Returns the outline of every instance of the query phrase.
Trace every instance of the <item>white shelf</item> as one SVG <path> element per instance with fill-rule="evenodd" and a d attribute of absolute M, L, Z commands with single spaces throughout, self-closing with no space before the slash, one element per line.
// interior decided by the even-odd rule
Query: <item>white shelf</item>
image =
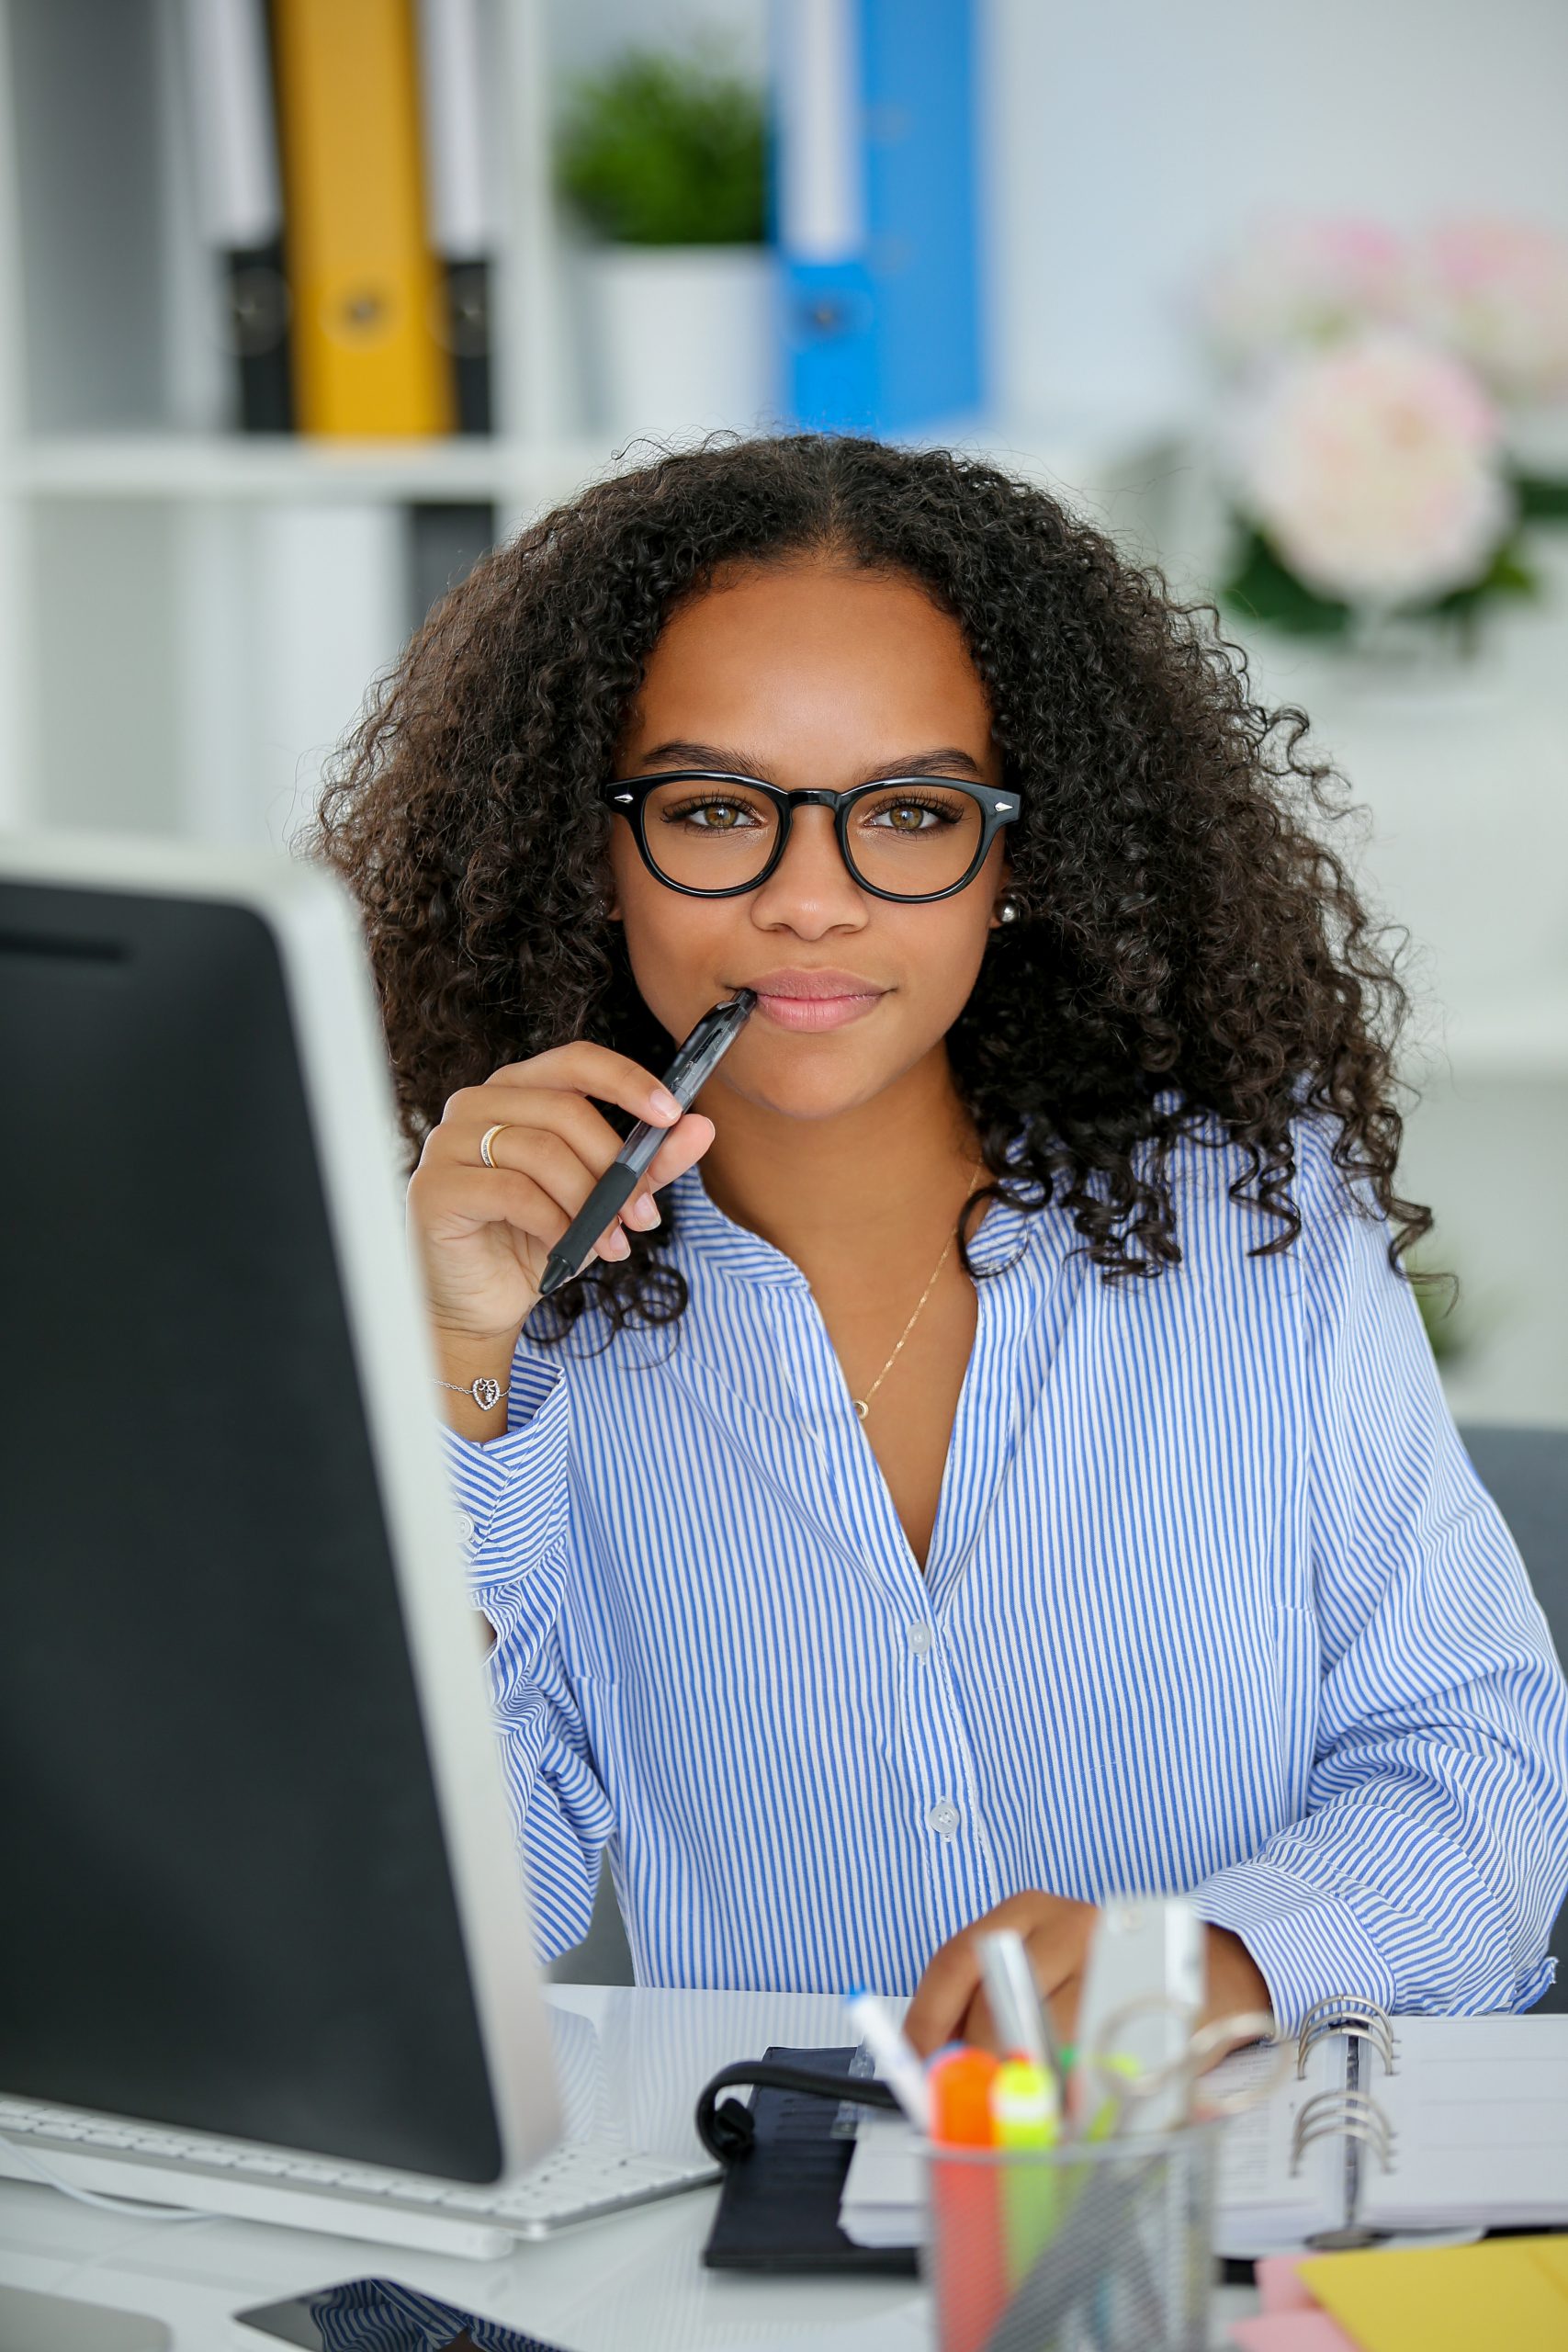
<path fill-rule="evenodd" d="M 626 464 L 640 463 L 646 448 L 636 441 L 625 449 L 599 435 L 541 441 L 475 436 L 409 441 L 325 441 L 288 435 L 201 435 L 171 431 L 18 435 L 0 456 L 0 494 L 58 499 L 250 500 L 530 500 Z M 1032 478 L 1093 498 L 1138 491 L 1167 439 L 1156 423 L 1100 427 L 1077 423 L 1032 426 L 969 424 L 951 435 L 953 447 Z M 932 434 L 919 438 L 931 444 L 949 437 Z"/>
<path fill-rule="evenodd" d="M 598 443 L 523 444 L 479 436 L 424 441 L 314 441 L 294 436 L 151 434 L 38 436 L 14 444 L 5 466 L 6 487 L 17 494 L 78 499 L 118 498 L 288 501 L 320 498 L 410 501 L 506 499 L 542 478 L 591 471 L 608 461 L 609 453 Z"/>

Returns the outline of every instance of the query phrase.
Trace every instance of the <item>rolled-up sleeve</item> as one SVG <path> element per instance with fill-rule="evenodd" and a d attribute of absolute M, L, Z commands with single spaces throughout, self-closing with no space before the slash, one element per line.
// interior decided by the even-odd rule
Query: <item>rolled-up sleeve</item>
<path fill-rule="evenodd" d="M 449 1471 L 469 1558 L 470 1598 L 494 1631 L 489 1663 L 492 1701 L 520 1848 L 529 1878 L 542 1958 L 549 1959 L 579 1943 L 588 1930 L 602 1852 L 615 1825 L 609 1803 L 592 1767 L 583 1727 L 563 1666 L 557 1626 L 568 1566 L 570 1390 L 559 1369 L 520 1353 L 514 1363 L 505 1432 L 482 1444 L 444 1429 Z"/>
<path fill-rule="evenodd" d="M 1384 1221 L 1359 1214 L 1320 1153 L 1313 1182 L 1303 1185 L 1303 1272 L 1312 1567 L 1321 1665 L 1317 1736 L 1305 1810 L 1246 1861 L 1214 1873 L 1195 1892 L 1202 1916 L 1241 1936 L 1267 1982 L 1280 2027 L 1293 2028 L 1316 1999 L 1351 1995 L 1409 2012 L 1527 2007 L 1552 1980 L 1545 1945 L 1568 1881 L 1568 1689 L 1514 1542 L 1472 1466 L 1450 1416 L 1411 1287 L 1388 1265 Z"/>

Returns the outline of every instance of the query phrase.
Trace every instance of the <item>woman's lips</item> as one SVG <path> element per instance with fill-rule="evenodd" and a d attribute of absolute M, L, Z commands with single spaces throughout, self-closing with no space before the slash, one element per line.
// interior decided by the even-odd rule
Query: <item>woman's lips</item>
<path fill-rule="evenodd" d="M 796 997 L 784 994 L 759 993 L 758 1012 L 776 1024 L 795 1032 L 834 1030 L 866 1015 L 881 1000 L 882 991 L 824 997 Z"/>

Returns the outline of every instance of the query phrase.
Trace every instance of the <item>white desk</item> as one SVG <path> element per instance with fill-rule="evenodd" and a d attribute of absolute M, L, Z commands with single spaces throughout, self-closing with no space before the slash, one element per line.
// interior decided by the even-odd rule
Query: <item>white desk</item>
<path fill-rule="evenodd" d="M 167 2333 L 148 2332 L 147 2352 L 162 2343 L 167 2352 L 264 2351 L 266 2340 L 232 2324 L 235 2312 L 358 2277 L 389 2276 L 455 2305 L 506 2322 L 569 2352 L 925 2352 L 924 2303 L 908 2279 L 761 2279 L 705 2271 L 699 2261 L 718 2191 L 708 2189 L 579 2228 L 493 2263 L 473 2263 L 313 2233 L 225 2221 L 146 2222 L 89 2210 L 49 2189 L 0 2182 L 0 2284 L 155 2318 Z M 691 2116 L 701 2084 L 723 2064 L 761 2053 L 770 2043 L 807 2047 L 840 2046 L 846 2039 L 840 2004 L 829 1996 L 649 1992 L 557 1986 L 549 1996 L 561 2019 L 560 2050 L 570 2127 L 682 2154 L 697 2149 Z M 1219 2298 L 1224 2319 L 1256 2307 L 1251 2297 L 1233 2291 Z M 68 2352 L 70 2335 L 47 2341 Z"/>

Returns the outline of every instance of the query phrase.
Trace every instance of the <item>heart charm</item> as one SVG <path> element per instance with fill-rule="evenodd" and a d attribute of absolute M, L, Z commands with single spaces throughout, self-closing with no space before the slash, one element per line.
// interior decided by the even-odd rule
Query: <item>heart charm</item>
<path fill-rule="evenodd" d="M 502 1392 L 500 1383 L 492 1377 L 479 1377 L 471 1385 L 470 1394 L 480 1409 L 487 1412 L 494 1408 L 500 1400 Z"/>

